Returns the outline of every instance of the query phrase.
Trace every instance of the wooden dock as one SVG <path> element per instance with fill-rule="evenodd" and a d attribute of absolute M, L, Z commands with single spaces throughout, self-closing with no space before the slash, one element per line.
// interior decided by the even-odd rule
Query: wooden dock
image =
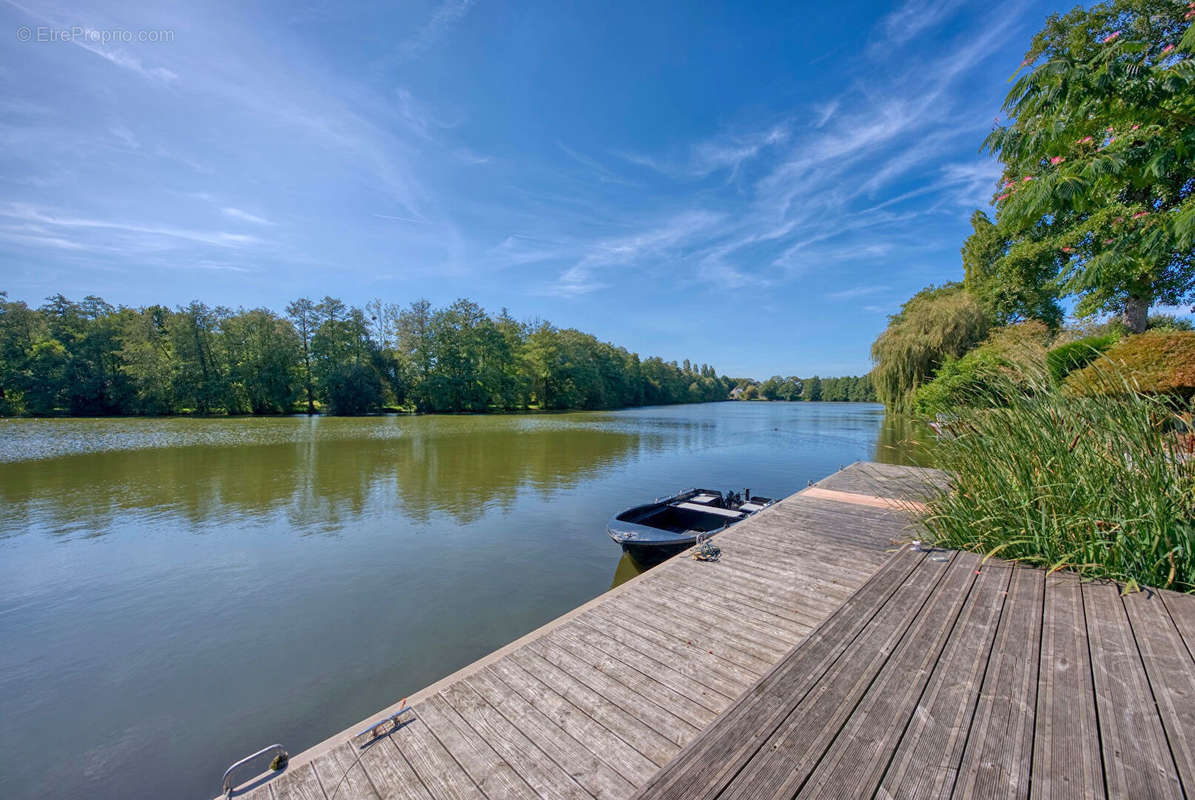
<path fill-rule="evenodd" d="M 1195 788 L 1195 597 L 1167 592 L 1124 594 L 1111 582 L 1080 583 L 1073 574 L 1045 572 L 957 552 L 922 553 L 905 550 L 889 561 L 862 589 L 648 783 L 636 798 L 960 798 L 1190 798 Z"/>
<path fill-rule="evenodd" d="M 257 800 L 589 798 L 924 797 L 1195 797 L 1195 597 L 1168 593 L 1121 596 L 1113 584 L 1093 584 L 953 552 L 923 553 L 899 546 L 916 534 L 911 522 L 937 472 L 858 462 L 718 536 L 723 559 L 712 564 L 678 556 L 410 697 L 409 723 L 379 740 L 353 736 L 368 720 L 292 759 L 286 771 L 252 781 L 235 794 Z"/>

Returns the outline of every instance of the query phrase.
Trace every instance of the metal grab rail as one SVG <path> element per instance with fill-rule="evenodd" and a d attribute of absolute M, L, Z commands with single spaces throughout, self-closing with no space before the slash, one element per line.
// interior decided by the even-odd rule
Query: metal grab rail
<path fill-rule="evenodd" d="M 273 744 L 236 762 L 229 767 L 224 774 L 222 782 L 222 791 L 226 799 L 230 797 L 233 789 L 232 776 L 235 770 L 266 754 L 277 751 L 275 752 L 282 758 L 283 767 L 290 757 L 281 744 Z"/>

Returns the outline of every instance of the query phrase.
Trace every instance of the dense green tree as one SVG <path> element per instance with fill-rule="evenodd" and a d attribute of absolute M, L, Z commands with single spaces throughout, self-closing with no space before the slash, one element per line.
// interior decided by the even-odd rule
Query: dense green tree
<path fill-rule="evenodd" d="M 272 414 L 290 412 L 299 394 L 302 351 L 298 333 L 293 325 L 265 309 L 256 309 L 231 316 L 223 322 L 224 346 L 229 355 L 229 378 L 238 401 L 236 410 L 248 410 L 255 414 Z"/>
<path fill-rule="evenodd" d="M 202 414 L 226 411 L 235 403 L 231 401 L 226 369 L 218 343 L 221 322 L 229 315 L 228 309 L 221 307 L 211 308 L 196 300 L 187 306 L 179 309 L 169 319 L 169 329 L 175 365 L 173 381 L 173 393 L 179 406 Z"/>
<path fill-rule="evenodd" d="M 109 414 L 117 410 L 125 390 L 118 368 L 119 340 L 113 318 L 114 309 L 98 297 L 88 296 L 78 304 L 59 294 L 49 298 L 41 310 L 48 329 L 48 340 L 62 346 L 62 370 L 56 368 L 50 373 L 35 372 L 32 377 L 35 382 L 60 381 L 63 385 L 59 387 L 45 386 L 36 387 L 42 397 L 57 396 L 70 413 L 80 415 Z M 42 360 L 37 363 L 44 369 L 50 362 Z"/>
<path fill-rule="evenodd" d="M 1023 249 L 1010 254 L 1008 236 L 982 211 L 976 210 L 971 219 L 973 231 L 963 245 L 964 286 L 980 303 L 997 323 L 1006 324 L 1026 319 L 1038 319 L 1055 328 L 1061 321 L 1062 311 L 1057 299 L 1058 287 L 1056 282 L 1057 264 L 1055 259 L 1026 258 Z"/>
<path fill-rule="evenodd" d="M 804 383 L 803 396 L 805 400 L 813 402 L 822 400 L 822 383 L 820 377 L 815 375 Z"/>
<path fill-rule="evenodd" d="M 779 393 L 784 380 L 781 376 L 775 375 L 762 382 L 758 387 L 757 391 L 759 397 L 768 400 L 775 400 L 780 399 Z"/>
<path fill-rule="evenodd" d="M 301 344 L 301 375 L 308 414 L 315 414 L 315 404 L 314 374 L 312 368 L 311 341 L 319 325 L 316 304 L 308 298 L 301 298 L 287 305 L 286 312 L 288 317 L 294 325 Z"/>
<path fill-rule="evenodd" d="M 1016 80 L 1004 104 L 1011 121 L 993 130 L 986 144 L 1004 165 L 1003 188 L 997 198 L 996 239 L 1007 241 L 1006 249 L 987 269 L 1006 312 L 1017 310 L 1020 298 L 1054 282 L 1061 293 L 1079 296 L 1078 314 L 1120 311 L 1130 332 L 1144 331 L 1151 303 L 1179 304 L 1195 298 L 1195 35 L 1190 8 L 1174 0 L 1114 0 L 1050 17 L 1033 41 L 1024 60 L 1025 73 Z M 982 250 L 1000 249 L 985 239 Z"/>
<path fill-rule="evenodd" d="M 122 412 L 146 415 L 168 414 L 175 411 L 173 370 L 175 361 L 171 343 L 169 323 L 171 312 L 163 306 L 151 306 L 140 310 L 122 309 L 119 313 L 119 320 L 121 347 L 118 353 L 120 371 L 127 382 L 129 394 L 122 408 Z"/>
<path fill-rule="evenodd" d="M 25 407 L 33 414 L 47 415 L 69 406 L 70 402 L 69 380 L 71 365 L 70 355 L 65 346 L 55 339 L 45 339 L 35 343 L 31 348 L 28 361 L 30 379 L 24 390 Z"/>
<path fill-rule="evenodd" d="M 430 303 L 425 299 L 412 302 L 406 310 L 400 312 L 398 320 L 398 356 L 409 372 L 413 386 L 411 397 L 418 409 L 425 410 L 431 408 L 431 402 L 425 391 L 431 386 L 428 380 L 433 365 L 431 324 L 432 314 Z"/>
<path fill-rule="evenodd" d="M 368 321 L 362 309 L 348 307 L 338 299 L 326 297 L 315 307 L 322 319 L 311 343 L 312 367 L 317 396 L 334 414 L 353 415 L 367 413 L 380 407 L 384 399 L 382 376 L 378 373 L 375 347 L 370 337 Z"/>
<path fill-rule="evenodd" d="M 0 414 L 14 414 L 25 410 L 24 393 L 32 386 L 32 355 L 34 346 L 44 335 L 45 323 L 41 314 L 29 308 L 25 303 L 8 301 L 6 294 L 0 292 Z"/>

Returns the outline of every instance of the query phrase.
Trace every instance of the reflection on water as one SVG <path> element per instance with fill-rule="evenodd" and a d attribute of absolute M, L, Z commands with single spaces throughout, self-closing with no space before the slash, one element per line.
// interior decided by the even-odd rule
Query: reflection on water
<path fill-rule="evenodd" d="M 926 467 L 933 466 L 933 448 L 936 436 L 925 422 L 906 416 L 892 414 L 885 416 L 880 428 L 873 460 L 885 463 Z"/>
<path fill-rule="evenodd" d="M 92 452 L 36 462 L 0 463 L 0 535 L 24 533 L 18 522 L 35 515 L 51 532 L 103 535 L 117 527 L 129 512 L 148 510 L 175 515 L 197 525 L 219 517 L 262 518 L 281 513 L 295 532 L 332 531 L 368 512 L 368 506 L 380 502 L 411 521 L 427 522 L 434 513 L 446 513 L 459 523 L 477 522 L 491 505 L 509 511 L 522 487 L 549 495 L 570 489 L 594 474 L 663 445 L 659 437 L 577 423 L 569 426 L 522 424 L 504 417 L 485 427 L 472 421 L 447 427 L 443 418 L 408 419 L 406 435 L 345 440 L 337 437 L 322 438 L 298 428 L 298 441 L 241 446 L 224 444 Z M 98 478 L 105 490 L 93 491 Z"/>
<path fill-rule="evenodd" d="M 908 442 L 923 434 L 865 404 L 728 403 L 560 415 L 241 419 L 0 421 L 0 754 L 0 798 L 211 797 L 224 765 L 275 740 L 299 751 L 593 597 L 638 570 L 605 533 L 606 519 L 627 507 L 690 485 L 749 487 L 780 498 L 856 459 L 917 460 Z M 57 745 L 65 721 L 71 732 L 66 759 Z"/>
<path fill-rule="evenodd" d="M 630 580 L 645 571 L 645 568 L 640 566 L 629 554 L 624 552 L 618 562 L 613 577 L 610 588 L 614 588 Z"/>

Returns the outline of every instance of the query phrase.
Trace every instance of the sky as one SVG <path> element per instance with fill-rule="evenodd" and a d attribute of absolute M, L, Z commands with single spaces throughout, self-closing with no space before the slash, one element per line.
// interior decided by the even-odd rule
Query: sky
<path fill-rule="evenodd" d="M 975 208 L 989 208 L 1000 167 L 980 149 L 1033 34 L 1062 4 L 909 0 L 903 3 L 491 2 L 484 0 L 378 3 L 0 2 L 0 290 L 36 306 L 49 294 L 98 295 L 115 304 L 188 303 L 281 309 L 294 297 L 334 295 L 349 303 L 474 300 L 488 309 L 583 330 L 645 355 L 707 363 L 732 376 L 861 374 L 870 368 L 869 345 L 903 301 L 922 286 L 961 278 L 960 250 Z"/>

